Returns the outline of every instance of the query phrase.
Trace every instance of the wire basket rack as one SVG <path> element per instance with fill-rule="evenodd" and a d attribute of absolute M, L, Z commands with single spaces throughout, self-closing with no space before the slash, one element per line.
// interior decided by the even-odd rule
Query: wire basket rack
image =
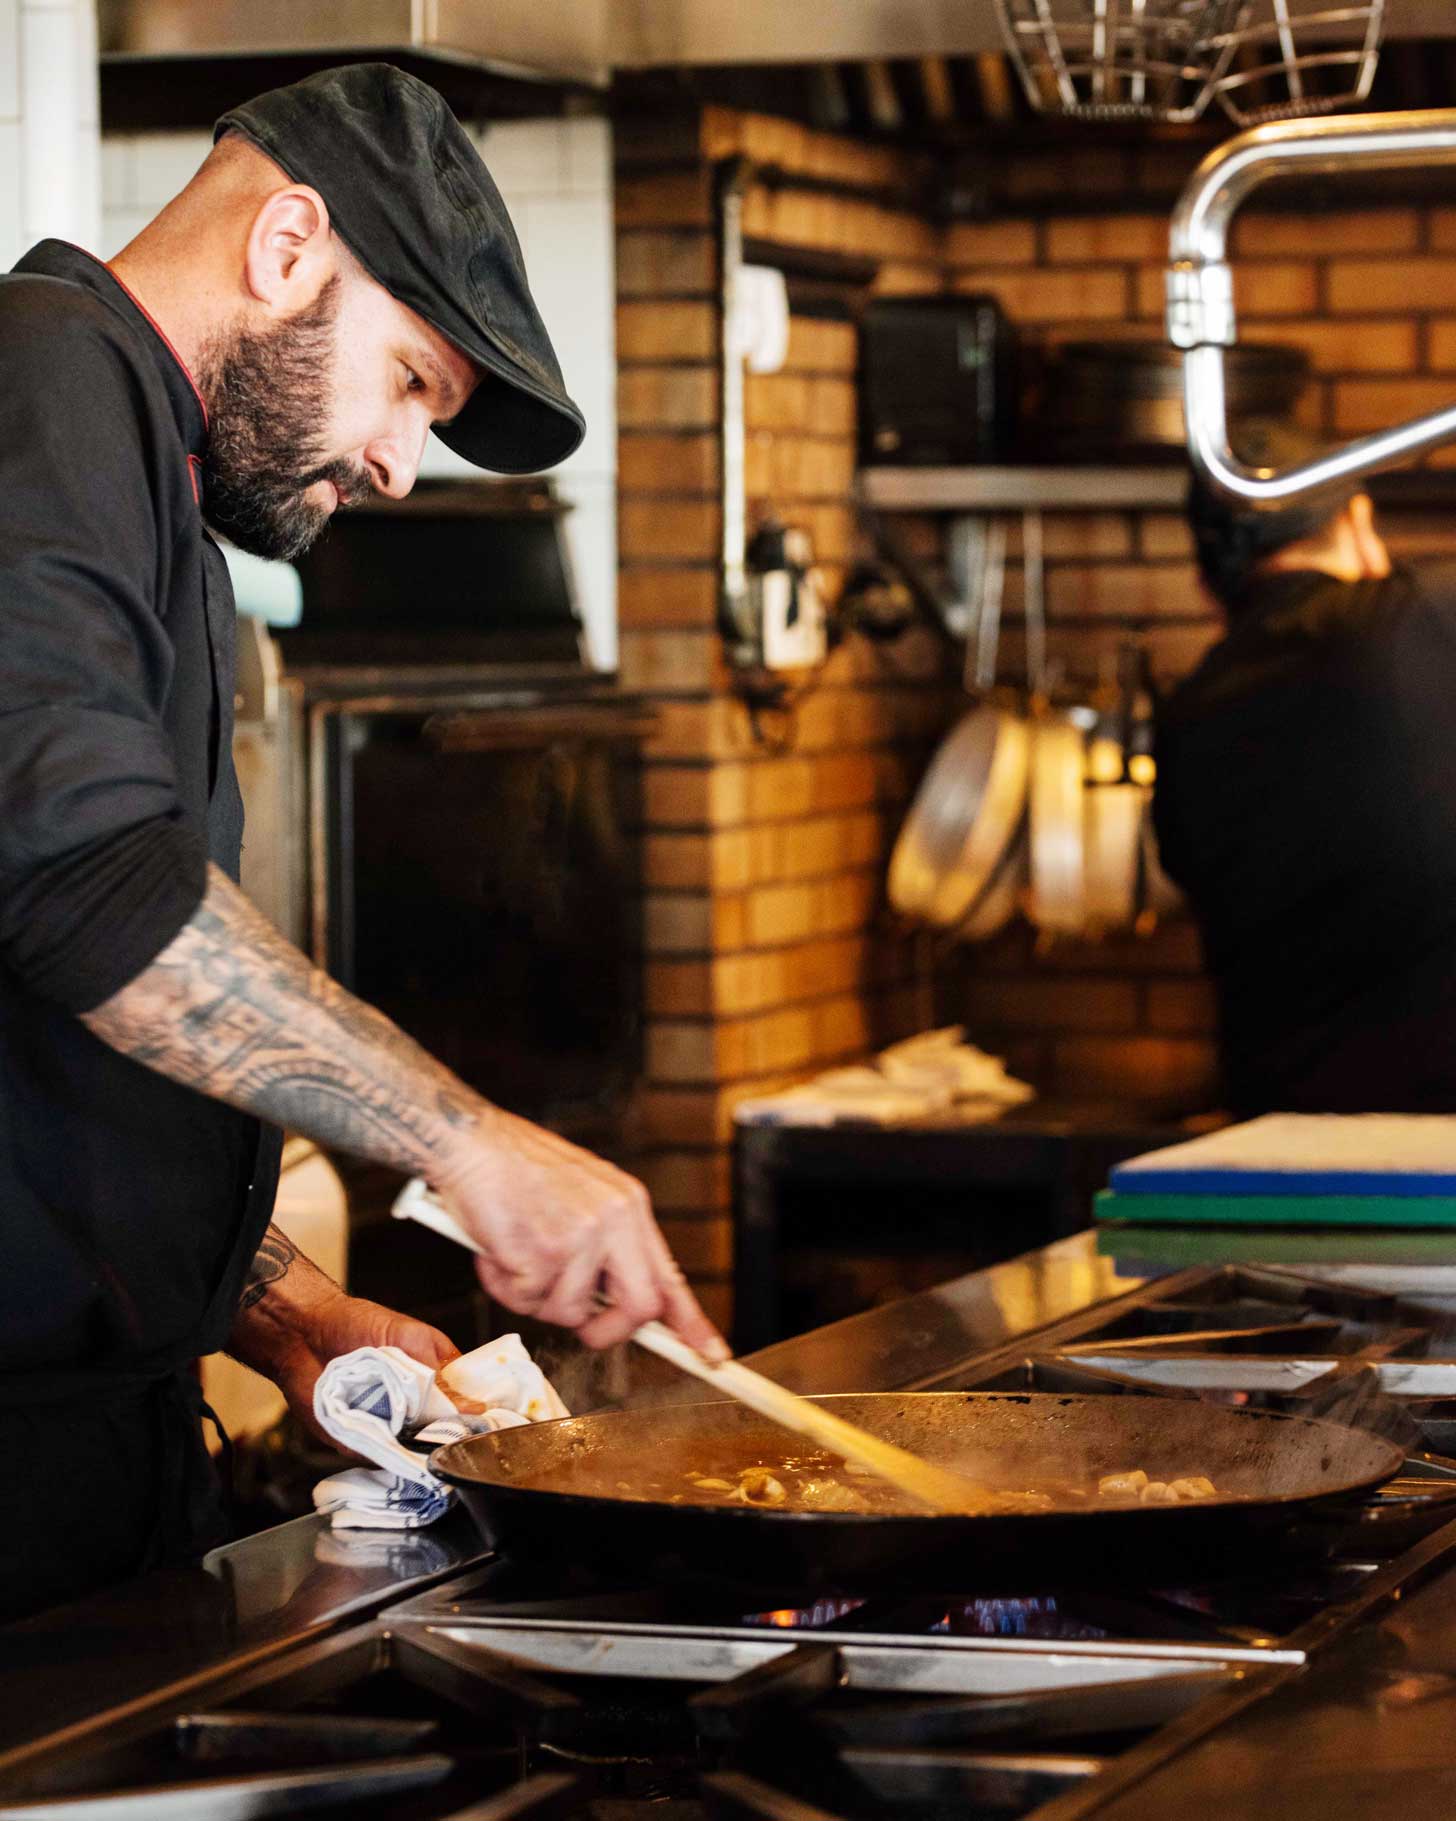
<path fill-rule="evenodd" d="M 1331 6 L 1315 0 L 1257 0 L 1243 24 L 1216 33 L 1212 41 L 1218 69 L 1209 86 L 1224 110 L 1241 128 L 1275 120 L 1320 115 L 1368 97 L 1378 61 L 1385 0 Z"/>
<path fill-rule="evenodd" d="M 1214 99 L 1240 125 L 1327 112 L 1368 95 L 1378 56 L 1384 0 L 1357 0 L 1334 6 L 1323 0 L 995 0 L 1006 43 L 1028 101 L 1036 111 L 1086 119 L 1188 122 L 1197 119 Z"/>
<path fill-rule="evenodd" d="M 1037 111 L 1087 119 L 1193 121 L 1207 106 L 1214 82 L 1233 59 L 1238 47 L 1234 35 L 1245 22 L 1252 0 L 996 0 L 1009 52 L 1031 106 Z"/>

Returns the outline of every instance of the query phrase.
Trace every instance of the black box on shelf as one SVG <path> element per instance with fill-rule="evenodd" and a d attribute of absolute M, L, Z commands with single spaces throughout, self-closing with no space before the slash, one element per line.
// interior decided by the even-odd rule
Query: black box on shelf
<path fill-rule="evenodd" d="M 994 297 L 977 295 L 949 296 L 934 295 L 874 299 L 868 304 L 862 324 L 859 457 L 864 464 L 944 465 L 1003 461 L 1011 454 L 1016 434 L 1018 376 L 1014 332 Z"/>

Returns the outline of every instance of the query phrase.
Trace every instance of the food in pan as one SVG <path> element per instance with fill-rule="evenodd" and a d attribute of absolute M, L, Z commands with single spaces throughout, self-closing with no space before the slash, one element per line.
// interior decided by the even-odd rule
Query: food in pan
<path fill-rule="evenodd" d="M 866 1515 L 918 1512 L 921 1508 L 869 1471 L 826 1452 L 811 1452 L 719 1472 L 689 1470 L 675 1486 L 648 1480 L 616 1483 L 622 1495 L 677 1504 L 735 1505 L 794 1512 L 836 1512 Z M 1059 1480 L 1025 1488 L 988 1490 L 982 1510 L 994 1513 L 1027 1513 L 1105 1505 L 1194 1503 L 1217 1495 L 1217 1488 L 1206 1476 L 1189 1474 L 1159 1481 L 1138 1467 L 1105 1474 L 1090 1484 Z"/>
<path fill-rule="evenodd" d="M 1203 1476 L 1186 1476 L 1167 1481 L 1151 1480 L 1145 1471 L 1136 1469 L 1103 1476 L 1098 1482 L 1097 1490 L 1100 1498 L 1114 1501 L 1137 1502 L 1145 1504 L 1166 1504 L 1200 1500 L 1215 1496 L 1217 1490 L 1212 1481 Z"/>

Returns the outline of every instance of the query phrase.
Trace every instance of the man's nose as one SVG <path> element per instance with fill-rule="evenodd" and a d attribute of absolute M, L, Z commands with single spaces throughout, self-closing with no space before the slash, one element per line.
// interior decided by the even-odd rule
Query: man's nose
<path fill-rule="evenodd" d="M 428 423 L 393 431 L 369 444 L 364 452 L 365 465 L 375 490 L 390 498 L 403 499 L 412 489 L 418 474 L 428 433 Z"/>

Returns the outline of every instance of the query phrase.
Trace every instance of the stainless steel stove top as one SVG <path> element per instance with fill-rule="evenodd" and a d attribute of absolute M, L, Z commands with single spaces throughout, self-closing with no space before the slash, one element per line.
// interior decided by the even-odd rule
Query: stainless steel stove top
<path fill-rule="evenodd" d="M 324 1633 L 275 1629 L 267 1646 L 0 1756 L 0 1821 L 7 1815 L 179 1817 L 344 1811 L 396 1820 L 526 1815 L 669 1816 L 1034 1817 L 1039 1821 L 1177 1814 L 1195 1792 L 1202 1813 L 1382 1814 L 1381 1753 L 1400 1774 L 1403 1813 L 1413 1776 L 1446 1777 L 1445 1719 L 1456 1691 L 1456 1352 L 1443 1349 L 1445 1285 L 1433 1276 L 1372 1286 L 1310 1269 L 1200 1268 L 1145 1280 L 1114 1280 L 1086 1237 L 806 1340 L 822 1368 L 877 1331 L 887 1344 L 861 1357 L 862 1390 L 888 1359 L 918 1388 L 1027 1388 L 1198 1397 L 1357 1421 L 1403 1441 L 1404 1473 L 1331 1532 L 1328 1555 L 1299 1562 L 1247 1561 L 1205 1585 L 1025 1590 L 988 1596 L 968 1563 L 964 1584 L 858 1598 L 806 1588 L 795 1606 L 757 1612 L 702 1589 L 583 1587 L 567 1563 L 558 1575 L 490 1559 Z M 1337 1778 L 1308 1754 L 1315 1739 L 1363 1801 L 1341 1809 Z M 1328 1741 L 1361 1737 L 1359 1764 Z"/>

